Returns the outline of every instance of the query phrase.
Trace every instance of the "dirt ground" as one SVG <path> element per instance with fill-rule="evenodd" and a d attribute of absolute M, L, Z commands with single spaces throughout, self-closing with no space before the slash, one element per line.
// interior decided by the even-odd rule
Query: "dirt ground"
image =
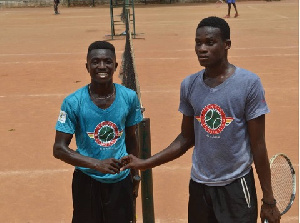
<path fill-rule="evenodd" d="M 52 146 L 54 141 L 55 125 L 63 98 L 67 95 L 89 82 L 89 76 L 85 69 L 85 59 L 88 45 L 95 40 L 109 39 L 110 29 L 110 14 L 107 6 L 92 8 L 77 7 L 73 8 L 59 7 L 60 15 L 54 15 L 52 7 L 44 8 L 28 8 L 0 9 L 0 132 L 1 147 L 0 166 L 0 223 L 63 223 L 71 221 L 72 211 L 71 189 L 72 167 L 52 157 Z M 241 17 L 226 19 L 231 26 L 232 46 L 229 52 L 229 59 L 231 63 L 257 73 L 262 79 L 271 113 L 266 116 L 266 139 L 270 157 L 279 152 L 283 152 L 290 156 L 298 174 L 299 163 L 298 146 L 299 126 L 298 75 L 299 57 L 298 34 L 299 30 L 298 19 L 299 0 L 283 0 L 281 1 L 256 1 L 236 2 Z M 201 69 L 194 52 L 194 39 L 196 26 L 202 18 L 212 15 L 223 17 L 227 11 L 227 4 L 170 4 L 166 5 L 143 5 L 135 7 L 136 29 L 139 38 L 133 40 L 137 70 L 140 81 L 143 104 L 146 109 L 145 116 L 151 119 L 152 154 L 166 147 L 180 131 L 181 114 L 177 111 L 179 102 L 179 86 L 184 77 Z M 154 201 L 156 223 L 187 223 L 188 182 L 190 177 L 191 149 L 187 154 L 172 162 L 153 169 Z M 298 194 L 296 200 L 288 213 L 282 217 L 282 222 L 294 223 L 299 221 Z M 125 42 L 124 38 L 111 41 L 117 49 L 117 59 L 120 64 Z M 138 222 L 142 222 L 141 199 L 137 199 L 137 214 Z M 124 26 L 117 26 L 117 33 L 124 31 Z M 114 81 L 120 83 L 117 70 Z M 257 184 L 259 200 L 261 197 L 261 190 Z"/>

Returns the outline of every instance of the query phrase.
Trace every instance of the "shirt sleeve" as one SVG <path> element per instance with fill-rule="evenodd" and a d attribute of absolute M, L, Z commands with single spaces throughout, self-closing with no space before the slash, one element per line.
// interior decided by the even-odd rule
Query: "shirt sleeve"
<path fill-rule="evenodd" d="M 141 108 L 140 103 L 138 99 L 137 94 L 135 94 L 133 98 L 129 113 L 127 117 L 125 125 L 126 127 L 133 126 L 137 124 L 142 121 L 143 117 L 141 112 Z"/>
<path fill-rule="evenodd" d="M 194 116 L 194 110 L 192 106 L 189 101 L 189 95 L 190 95 L 189 91 L 189 87 L 187 83 L 189 81 L 184 80 L 181 84 L 180 91 L 180 101 L 179 108 L 178 110 L 183 114 L 187 116 Z"/>
<path fill-rule="evenodd" d="M 71 103 L 66 99 L 64 99 L 63 104 L 62 102 L 61 108 L 57 122 L 55 127 L 57 131 L 58 131 L 70 134 L 74 134 L 77 122 L 76 116 L 74 108 L 72 108 L 71 104 L 73 105 L 76 103 Z"/>
<path fill-rule="evenodd" d="M 245 110 L 246 116 L 246 120 L 248 121 L 252 119 L 254 119 L 262 115 L 266 114 L 270 112 L 266 102 L 265 96 L 265 92 L 263 88 L 262 84 L 259 78 L 253 83 L 253 85 L 251 87 L 247 98 Z"/>

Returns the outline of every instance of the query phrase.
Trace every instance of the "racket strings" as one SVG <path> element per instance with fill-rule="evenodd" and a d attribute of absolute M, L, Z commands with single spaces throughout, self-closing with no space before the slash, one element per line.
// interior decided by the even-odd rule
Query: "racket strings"
<path fill-rule="evenodd" d="M 271 179 L 274 196 L 277 202 L 277 206 L 281 214 L 282 213 L 283 213 L 291 202 L 291 198 L 293 193 L 293 174 L 291 170 L 291 168 L 289 164 L 285 158 L 281 156 L 278 156 L 271 164 Z"/>

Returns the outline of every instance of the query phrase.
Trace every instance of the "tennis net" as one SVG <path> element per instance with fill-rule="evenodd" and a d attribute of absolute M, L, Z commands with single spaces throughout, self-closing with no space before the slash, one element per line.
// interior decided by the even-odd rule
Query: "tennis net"
<path fill-rule="evenodd" d="M 124 10 L 125 23 L 126 27 L 125 33 L 126 31 L 126 36 L 125 49 L 122 56 L 122 62 L 119 76 L 122 82 L 122 85 L 126 86 L 126 87 L 136 91 L 141 104 L 142 106 L 141 99 L 140 86 L 139 84 L 138 77 L 136 69 L 135 60 L 131 30 L 130 25 L 130 9 L 126 8 Z"/>

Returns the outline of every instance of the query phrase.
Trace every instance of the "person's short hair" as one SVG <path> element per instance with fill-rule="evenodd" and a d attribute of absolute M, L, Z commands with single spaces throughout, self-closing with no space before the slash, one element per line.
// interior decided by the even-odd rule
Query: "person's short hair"
<path fill-rule="evenodd" d="M 89 47 L 88 46 L 88 50 L 87 57 L 91 51 L 95 49 L 108 49 L 112 51 L 115 56 L 116 56 L 115 51 L 115 47 L 110 43 L 106 41 L 96 41 L 92 43 L 91 43 Z"/>
<path fill-rule="evenodd" d="M 217 28 L 219 28 L 221 33 L 221 37 L 223 40 L 230 39 L 230 28 L 227 22 L 223 19 L 218 17 L 212 16 L 211 17 L 203 18 L 205 19 L 201 20 L 197 27 L 197 29 L 202 27 L 207 26 Z"/>

